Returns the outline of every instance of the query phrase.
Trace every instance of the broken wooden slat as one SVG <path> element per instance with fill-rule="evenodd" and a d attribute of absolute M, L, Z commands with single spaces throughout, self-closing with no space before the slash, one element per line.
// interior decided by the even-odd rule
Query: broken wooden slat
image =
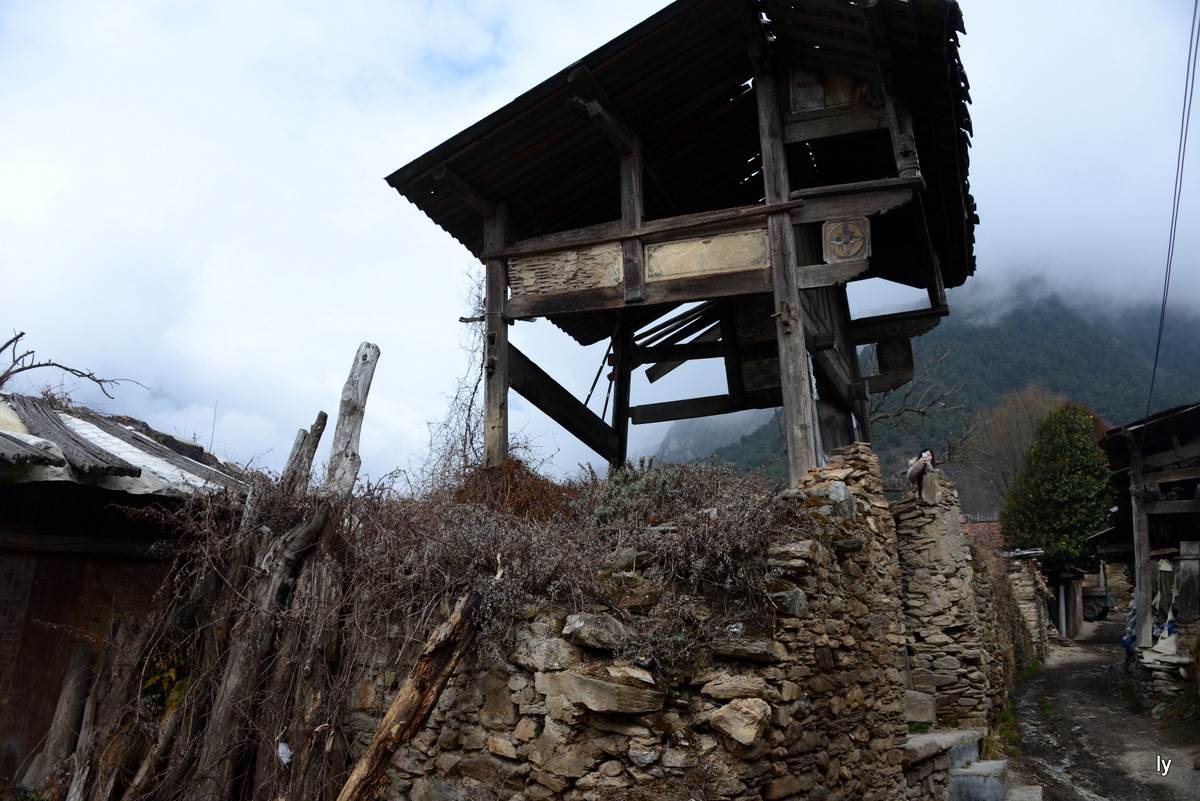
<path fill-rule="evenodd" d="M 420 731 L 473 637 L 474 629 L 473 615 L 481 597 L 473 590 L 458 601 L 449 619 L 435 630 L 381 722 L 369 746 L 357 763 L 336 801 L 372 801 L 381 797 L 389 782 L 386 770 L 392 756 L 400 745 L 413 737 Z"/>
<path fill-rule="evenodd" d="M 63 467 L 67 465 L 66 460 L 48 451 L 34 447 L 14 437 L 9 436 L 6 432 L 0 432 L 0 464 L 50 466 Z"/>
<path fill-rule="evenodd" d="M 511 387 L 556 422 L 606 460 L 612 461 L 618 453 L 617 432 L 510 343 L 508 349 Z"/>
<path fill-rule="evenodd" d="M 25 396 L 10 396 L 9 403 L 33 435 L 49 440 L 57 445 L 72 468 L 84 475 L 102 475 L 139 477 L 142 470 L 78 435 L 62 422 L 55 411 L 42 401 Z"/>
<path fill-rule="evenodd" d="M 148 454 L 164 461 L 178 469 L 197 476 L 213 484 L 233 488 L 237 487 L 239 483 L 228 475 L 188 458 L 145 436 L 120 424 L 94 413 L 84 411 L 80 418 L 93 425 L 110 435 Z"/>

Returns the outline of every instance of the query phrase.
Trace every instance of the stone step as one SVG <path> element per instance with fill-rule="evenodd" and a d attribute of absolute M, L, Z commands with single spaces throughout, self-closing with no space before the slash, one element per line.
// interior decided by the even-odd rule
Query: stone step
<path fill-rule="evenodd" d="M 901 745 L 902 763 L 906 768 L 942 753 L 948 753 L 951 768 L 955 768 L 979 758 L 979 742 L 985 732 L 978 730 L 963 730 L 940 730 L 918 735 L 910 735 L 905 743 Z"/>
<path fill-rule="evenodd" d="M 1006 797 L 1005 801 L 1043 801 L 1043 788 L 1040 786 L 1016 785 L 1012 785 Z"/>
<path fill-rule="evenodd" d="M 948 801 L 1004 801 L 1010 789 L 1007 760 L 994 760 L 992 761 L 980 761 L 954 768 L 950 770 Z"/>

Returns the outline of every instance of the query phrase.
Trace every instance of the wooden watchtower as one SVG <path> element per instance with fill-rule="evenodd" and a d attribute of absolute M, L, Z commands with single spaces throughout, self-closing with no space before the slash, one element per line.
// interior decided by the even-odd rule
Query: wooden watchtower
<path fill-rule="evenodd" d="M 912 378 L 911 338 L 932 329 L 948 311 L 944 292 L 972 275 L 975 208 L 967 182 L 969 127 L 967 82 L 957 54 L 962 12 L 954 0 L 680 0 L 387 177 L 388 182 L 486 264 L 486 460 L 495 465 L 507 457 L 507 391 L 514 389 L 611 463 L 626 458 L 628 425 L 782 406 L 791 482 L 834 447 L 870 437 L 866 398 Z M 604 421 L 508 342 L 510 324 L 543 317 L 584 345 L 610 340 L 614 384 L 612 418 Z M 724 394 L 663 403 L 631 404 L 630 376 L 645 366 L 652 381 L 689 359 L 723 359 L 727 386 Z M 845 283 L 877 277 L 928 291 L 929 307 L 878 317 L 851 319 Z M 880 374 L 862 377 L 855 349 L 876 342 Z"/>

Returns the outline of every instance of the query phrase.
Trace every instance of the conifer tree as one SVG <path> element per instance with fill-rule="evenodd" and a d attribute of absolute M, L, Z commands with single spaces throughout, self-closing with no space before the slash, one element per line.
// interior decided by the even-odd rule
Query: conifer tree
<path fill-rule="evenodd" d="M 1085 407 L 1070 402 L 1049 413 L 1039 426 L 1033 443 L 1026 454 L 1023 467 L 1009 488 L 1001 514 L 1001 524 L 1006 542 L 1013 548 L 1042 548 L 1048 569 L 1060 569 L 1083 555 L 1086 538 L 1104 528 L 1113 497 L 1107 459 L 1097 443 L 1103 427 L 1096 415 Z"/>

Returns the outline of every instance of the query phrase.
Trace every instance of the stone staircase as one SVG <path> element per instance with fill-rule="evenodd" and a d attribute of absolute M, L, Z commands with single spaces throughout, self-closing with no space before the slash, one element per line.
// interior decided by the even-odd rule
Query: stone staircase
<path fill-rule="evenodd" d="M 1042 787 L 1012 784 L 1006 760 L 980 760 L 980 743 L 986 732 L 975 729 L 945 729 L 910 735 L 901 747 L 903 771 L 908 784 L 906 798 L 913 801 L 929 799 L 936 801 L 1042 801 Z M 909 691 L 906 704 L 910 721 L 931 723 L 933 698 L 924 694 Z"/>

